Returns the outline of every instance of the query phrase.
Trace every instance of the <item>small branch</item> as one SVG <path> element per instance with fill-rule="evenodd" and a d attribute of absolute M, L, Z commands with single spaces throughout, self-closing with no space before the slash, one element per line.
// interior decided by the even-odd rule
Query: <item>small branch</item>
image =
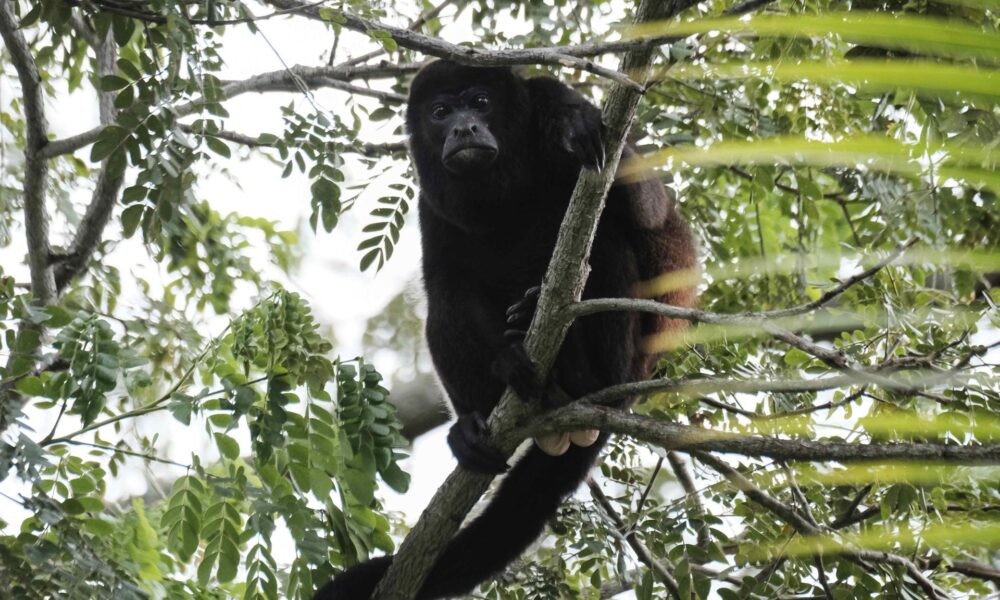
<path fill-rule="evenodd" d="M 54 267 L 56 287 L 60 292 L 75 278 L 83 272 L 102 239 L 104 230 L 110 220 L 123 183 L 123 175 L 109 175 L 108 166 L 107 158 L 102 164 L 90 202 L 66 254 L 66 258 Z M 117 48 L 111 33 L 108 31 L 107 38 L 94 45 L 97 67 L 97 78 L 113 74 L 116 69 Z M 102 126 L 108 126 L 116 121 L 118 113 L 113 104 L 115 92 L 98 92 L 99 108 L 99 119 Z"/>
<path fill-rule="evenodd" d="M 728 16 L 735 16 L 747 14 L 774 2 L 774 0 L 745 0 L 723 12 Z"/>
<path fill-rule="evenodd" d="M 790 506 L 786 505 L 763 491 L 740 473 L 722 460 L 707 452 L 697 451 L 690 454 L 722 475 L 749 498 L 762 506 L 793 527 L 797 532 L 809 535 L 818 534 L 822 531 L 808 519 Z"/>
<path fill-rule="evenodd" d="M 445 8 L 455 3 L 456 0 L 446 0 L 433 7 L 419 16 L 408 24 L 407 29 L 411 31 L 418 31 L 424 24 L 440 15 Z M 385 53 L 385 49 L 379 49 L 348 60 L 340 64 L 343 66 L 350 66 L 360 64 Z"/>
<path fill-rule="evenodd" d="M 567 67 L 589 72 L 608 79 L 638 92 L 642 92 L 644 88 L 623 73 L 602 67 L 590 60 L 567 53 L 557 47 L 547 48 L 488 51 L 467 46 L 461 46 L 407 29 L 395 27 L 344 11 L 338 10 L 334 13 L 342 19 L 341 25 L 346 29 L 366 34 L 371 31 L 386 31 L 398 45 L 422 53 L 466 65 L 487 67 L 508 66 L 527 64 L 543 64 L 562 67 Z M 309 6 L 299 0 L 265 0 L 268 4 L 285 9 L 297 8 L 304 16 L 324 21 L 318 8 Z"/>
<path fill-rule="evenodd" d="M 568 311 L 568 318 L 576 318 L 601 312 L 614 311 L 632 311 L 656 314 L 673 318 L 708 324 L 729 324 L 733 323 L 752 324 L 763 321 L 802 315 L 819 309 L 841 295 L 851 287 L 869 279 L 881 270 L 901 256 L 903 252 L 914 245 L 918 240 L 912 239 L 899 245 L 886 256 L 871 267 L 852 275 L 821 295 L 817 300 L 793 307 L 768 311 L 735 313 L 716 313 L 664 304 L 654 300 L 623 298 L 605 298 L 586 300 L 571 306 Z"/>
<path fill-rule="evenodd" d="M 874 506 L 859 512 L 855 513 L 851 516 L 845 519 L 836 521 L 831 525 L 831 529 L 842 529 L 861 523 L 881 514 L 881 510 L 879 506 Z"/>
<path fill-rule="evenodd" d="M 773 380 L 734 380 L 723 378 L 683 379 L 656 379 L 615 385 L 587 395 L 578 400 L 583 404 L 607 405 L 638 396 L 668 392 L 698 395 L 721 392 L 753 394 L 762 392 L 783 393 L 805 393 L 854 386 L 864 383 L 871 383 L 907 393 L 922 393 L 922 388 L 945 383 L 961 383 L 968 378 L 950 374 L 933 373 L 925 377 L 908 379 L 904 381 L 881 375 L 877 371 L 866 371 L 852 370 L 850 373 L 813 379 Z M 753 418 L 763 416 L 706 399 L 706 403 Z M 834 408 L 844 403 L 846 398 L 841 401 L 819 405 L 817 409 Z M 791 411 L 773 416 L 795 415 L 801 412 L 812 412 L 813 407 L 799 411 Z"/>
<path fill-rule="evenodd" d="M 686 497 L 692 504 L 692 516 L 701 520 L 707 513 L 701 499 L 699 491 L 692 478 L 687 465 L 681 457 L 675 452 L 667 452 L 667 459 L 684 492 Z M 697 532 L 698 545 L 706 549 L 711 542 L 707 523 L 702 523 Z"/>
<path fill-rule="evenodd" d="M 769 334 L 793 347 L 819 359 L 827 365 L 844 373 L 855 377 L 862 382 L 878 385 L 884 388 L 904 393 L 909 393 L 929 398 L 943 404 L 948 404 L 952 402 L 946 397 L 915 388 L 911 385 L 902 384 L 890 378 L 864 370 L 857 365 L 855 360 L 843 352 L 821 346 L 793 333 L 766 323 L 762 326 Z"/>
<path fill-rule="evenodd" d="M 634 530 L 629 530 L 611 502 L 601 489 L 599 484 L 591 478 L 587 478 L 587 484 L 592 497 L 603 510 L 611 522 L 615 532 L 631 547 L 637 558 L 651 570 L 676 600 L 682 600 L 677 582 L 662 562 L 657 561 L 650 551 L 638 538 Z"/>
<path fill-rule="evenodd" d="M 637 503 L 636 513 L 637 519 L 644 511 L 644 505 L 655 483 L 657 477 L 661 470 L 664 459 L 664 457 L 659 457 L 646 485 Z M 634 528 L 635 524 L 629 527 Z"/>
<path fill-rule="evenodd" d="M 96 49 L 101 43 L 99 36 L 93 29 L 78 13 L 74 11 L 70 14 L 69 23 L 73 30 L 91 46 Z"/>
<path fill-rule="evenodd" d="M 794 528 L 800 535 L 811 536 L 823 535 L 824 531 L 811 523 L 796 512 L 762 490 L 741 474 L 723 461 L 705 452 L 693 452 L 694 456 L 715 470 L 732 483 L 749 498 L 771 512 Z M 925 576 L 913 561 L 905 557 L 888 552 L 867 550 L 851 550 L 845 549 L 838 552 L 841 556 L 858 561 L 868 561 L 892 564 L 903 567 L 914 581 L 922 588 L 927 596 L 933 600 L 949 596 Z"/>
<path fill-rule="evenodd" d="M 986 564 L 980 562 L 969 560 L 958 560 L 945 563 L 945 569 L 950 572 L 958 573 L 973 578 L 989 581 L 995 585 L 1000 586 L 1000 570 Z M 939 557 L 918 559 L 919 565 L 926 569 L 934 569 L 940 567 L 944 561 Z"/>
<path fill-rule="evenodd" d="M 854 515 L 859 506 L 864 499 L 873 489 L 873 484 L 868 484 L 860 490 L 852 501 L 847 510 L 831 524 L 831 528 L 837 529 L 846 526 L 847 523 Z"/>
<path fill-rule="evenodd" d="M 252 148 L 273 147 L 273 144 L 262 143 L 259 137 L 227 130 L 222 130 L 210 133 L 204 132 L 187 124 L 179 124 L 179 128 L 186 133 L 202 136 L 214 137 Z M 376 157 L 386 155 L 401 154 L 407 152 L 407 146 L 405 142 L 389 142 L 385 143 L 360 143 L 356 148 L 348 146 L 342 149 L 346 152 L 355 151 L 370 157 Z"/>
<path fill-rule="evenodd" d="M 684 425 L 626 412 L 620 409 L 576 403 L 533 418 L 530 422 L 522 423 L 522 437 L 536 437 L 547 433 L 594 429 L 625 435 L 657 445 L 666 450 L 720 452 L 785 460 L 846 462 L 899 460 L 904 461 L 930 461 L 954 464 L 1000 464 L 1000 444 L 969 445 L 905 442 L 893 443 L 860 443 L 781 438 L 725 432 Z"/>
<path fill-rule="evenodd" d="M 307 8 L 317 7 L 328 0 L 315 0 L 309 3 L 304 3 L 299 7 L 277 10 L 266 15 L 256 16 L 250 16 L 230 19 L 201 19 L 185 18 L 188 23 L 194 25 L 206 25 L 212 27 L 254 23 L 292 14 Z M 129 17 L 140 21 L 162 25 L 167 22 L 167 17 L 153 12 L 136 8 L 131 8 L 106 0 L 91 0 L 93 4 L 99 11 Z"/>
<path fill-rule="evenodd" d="M 814 558 L 814 562 L 816 567 L 817 577 L 823 590 L 827 600 L 834 600 L 834 596 L 827 579 L 826 570 L 822 556 L 816 555 Z"/>
<path fill-rule="evenodd" d="M 357 79 L 369 79 L 395 77 L 416 71 L 422 65 L 418 63 L 408 63 L 400 65 L 366 65 L 347 67 L 317 67 L 295 66 L 285 69 L 262 73 L 243 80 L 230 82 L 222 86 L 220 92 L 222 99 L 229 99 L 246 93 L 255 92 L 281 91 L 319 88 L 328 86 L 331 81 L 349 81 Z M 104 128 L 100 126 L 67 138 L 50 141 L 40 154 L 44 157 L 51 158 L 73 152 L 95 142 Z M 171 109 L 174 116 L 180 118 L 196 112 L 200 109 L 200 102 L 190 102 Z M 367 88 L 359 88 L 370 92 Z"/>

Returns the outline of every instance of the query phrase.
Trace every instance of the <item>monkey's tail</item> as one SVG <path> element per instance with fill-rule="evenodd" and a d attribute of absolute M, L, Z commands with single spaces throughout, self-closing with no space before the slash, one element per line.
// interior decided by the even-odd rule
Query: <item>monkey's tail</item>
<path fill-rule="evenodd" d="M 429 600 L 467 593 L 476 585 L 501 570 L 519 555 L 536 539 L 565 497 L 574 491 L 585 477 L 608 437 L 603 433 L 593 445 L 585 448 L 572 445 L 565 455 L 553 457 L 534 447 L 514 466 L 483 513 L 458 532 L 442 553 L 417 596 L 417 600 Z M 339 575 L 318 592 L 314 600 L 367 600 L 392 562 L 392 556 L 375 558 L 352 568 Z"/>

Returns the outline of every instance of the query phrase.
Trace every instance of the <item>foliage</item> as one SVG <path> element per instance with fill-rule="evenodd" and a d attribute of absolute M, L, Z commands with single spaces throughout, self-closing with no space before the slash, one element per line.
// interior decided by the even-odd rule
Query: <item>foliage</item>
<path fill-rule="evenodd" d="M 94 598 L 305 598 L 334 572 L 398 543 L 399 520 L 384 509 L 381 485 L 405 492 L 401 428 L 378 369 L 334 344 L 325 309 L 357 291 L 337 288 L 325 297 L 296 293 L 299 266 L 318 248 L 348 238 L 346 262 L 377 272 L 396 259 L 418 188 L 402 152 L 401 96 L 422 54 L 384 28 L 352 29 L 347 14 L 404 27 L 433 4 L 349 1 L 283 12 L 270 2 L 0 0 L 15 13 L 41 80 L 50 121 L 81 95 L 100 100 L 104 117 L 97 128 L 78 118 L 34 157 L 27 147 L 32 116 L 10 47 L 0 51 L 0 354 L 0 501 L 20 510 L 0 520 L 0 596 Z M 659 365 L 658 374 L 689 383 L 801 381 L 852 375 L 825 390 L 742 393 L 724 387 L 654 394 L 635 409 L 650 417 L 735 432 L 808 440 L 931 442 L 968 445 L 998 441 L 997 293 L 985 284 L 1000 271 L 998 13 L 990 3 L 901 0 L 756 3 L 752 19 L 726 12 L 738 3 L 719 0 L 695 5 L 672 22 L 624 30 L 631 3 L 459 0 L 411 29 L 488 49 L 582 44 L 612 36 L 673 36 L 631 131 L 647 166 L 672 184 L 701 241 L 704 268 L 700 308 L 713 313 L 771 310 L 819 301 L 845 278 L 906 245 L 906 251 L 816 310 L 777 321 L 840 358 L 788 345 L 754 323 L 694 326 Z M 852 559 L 849 552 L 870 549 L 906 558 L 932 584 L 965 598 L 987 595 L 1000 547 L 996 515 L 1000 481 L 994 466 L 797 463 L 729 456 L 728 463 L 759 489 L 823 531 L 805 536 L 704 460 L 686 458 L 685 468 L 645 445 L 623 437 L 611 445 L 595 478 L 608 502 L 581 493 L 564 506 L 545 543 L 478 591 L 483 598 L 599 598 L 631 588 L 636 598 L 923 597 L 932 594 L 903 562 Z M 428 370 L 415 294 L 400 292 L 370 317 L 364 344 L 397 371 Z M 271 26 L 283 20 L 315 36 L 314 64 L 235 75 L 227 65 L 248 35 L 282 54 L 298 41 Z M 276 165 L 272 178 L 303 193 L 270 197 L 240 181 L 237 166 L 254 156 Z M 24 216 L 38 160 L 49 165 L 42 187 L 51 229 L 43 245 Z M 40 252 L 58 284 L 56 298 L 42 302 L 27 264 Z M 566 69 L 559 75 L 600 101 L 607 81 Z M 286 93 L 268 112 L 253 112 L 239 97 L 249 92 Z M 642 545 L 674 579 L 676 588 L 636 552 Z M 281 218 L 263 217 L 253 201 L 278 207 Z M 150 490 L 141 499 L 132 483 L 144 478 Z M 676 283 L 668 278 L 648 283 L 650 291 Z"/>

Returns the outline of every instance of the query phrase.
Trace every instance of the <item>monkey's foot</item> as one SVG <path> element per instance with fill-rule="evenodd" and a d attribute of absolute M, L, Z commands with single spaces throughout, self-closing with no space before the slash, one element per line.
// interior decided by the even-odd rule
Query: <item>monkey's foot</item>
<path fill-rule="evenodd" d="M 470 471 L 491 474 L 503 473 L 509 469 L 505 455 L 486 441 L 488 430 L 485 420 L 477 411 L 459 416 L 457 421 L 451 428 L 447 437 L 448 443 L 461 466 Z"/>
<path fill-rule="evenodd" d="M 535 443 L 542 451 L 551 456 L 561 456 L 567 452 L 571 444 L 583 447 L 588 447 L 594 444 L 598 438 L 600 434 L 599 430 L 592 429 L 570 432 L 556 433 L 548 434 L 535 438 Z"/>

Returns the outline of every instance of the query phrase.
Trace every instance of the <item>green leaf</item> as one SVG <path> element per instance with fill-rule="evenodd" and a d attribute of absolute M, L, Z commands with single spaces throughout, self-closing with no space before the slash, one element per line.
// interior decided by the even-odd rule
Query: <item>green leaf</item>
<path fill-rule="evenodd" d="M 45 395 L 45 387 L 41 379 L 35 376 L 28 376 L 17 382 L 16 388 L 18 392 L 26 396 L 41 396 Z"/>
<path fill-rule="evenodd" d="M 140 223 L 145 207 L 139 204 L 134 204 L 127 207 L 122 211 L 121 218 L 123 230 L 123 234 L 125 238 L 131 238 L 135 233 Z"/>
<path fill-rule="evenodd" d="M 225 142 L 218 138 L 210 136 L 205 136 L 205 142 L 210 149 L 217 154 L 225 158 L 231 158 L 231 152 L 229 147 Z"/>
<path fill-rule="evenodd" d="M 101 78 L 100 83 L 100 89 L 107 92 L 119 90 L 130 85 L 129 81 L 121 77 L 114 75 L 106 75 Z"/>
<path fill-rule="evenodd" d="M 222 433 L 216 432 L 213 435 L 220 451 L 224 457 L 230 460 L 234 460 L 238 458 L 240 454 L 240 448 L 238 442 L 234 439 Z"/>

